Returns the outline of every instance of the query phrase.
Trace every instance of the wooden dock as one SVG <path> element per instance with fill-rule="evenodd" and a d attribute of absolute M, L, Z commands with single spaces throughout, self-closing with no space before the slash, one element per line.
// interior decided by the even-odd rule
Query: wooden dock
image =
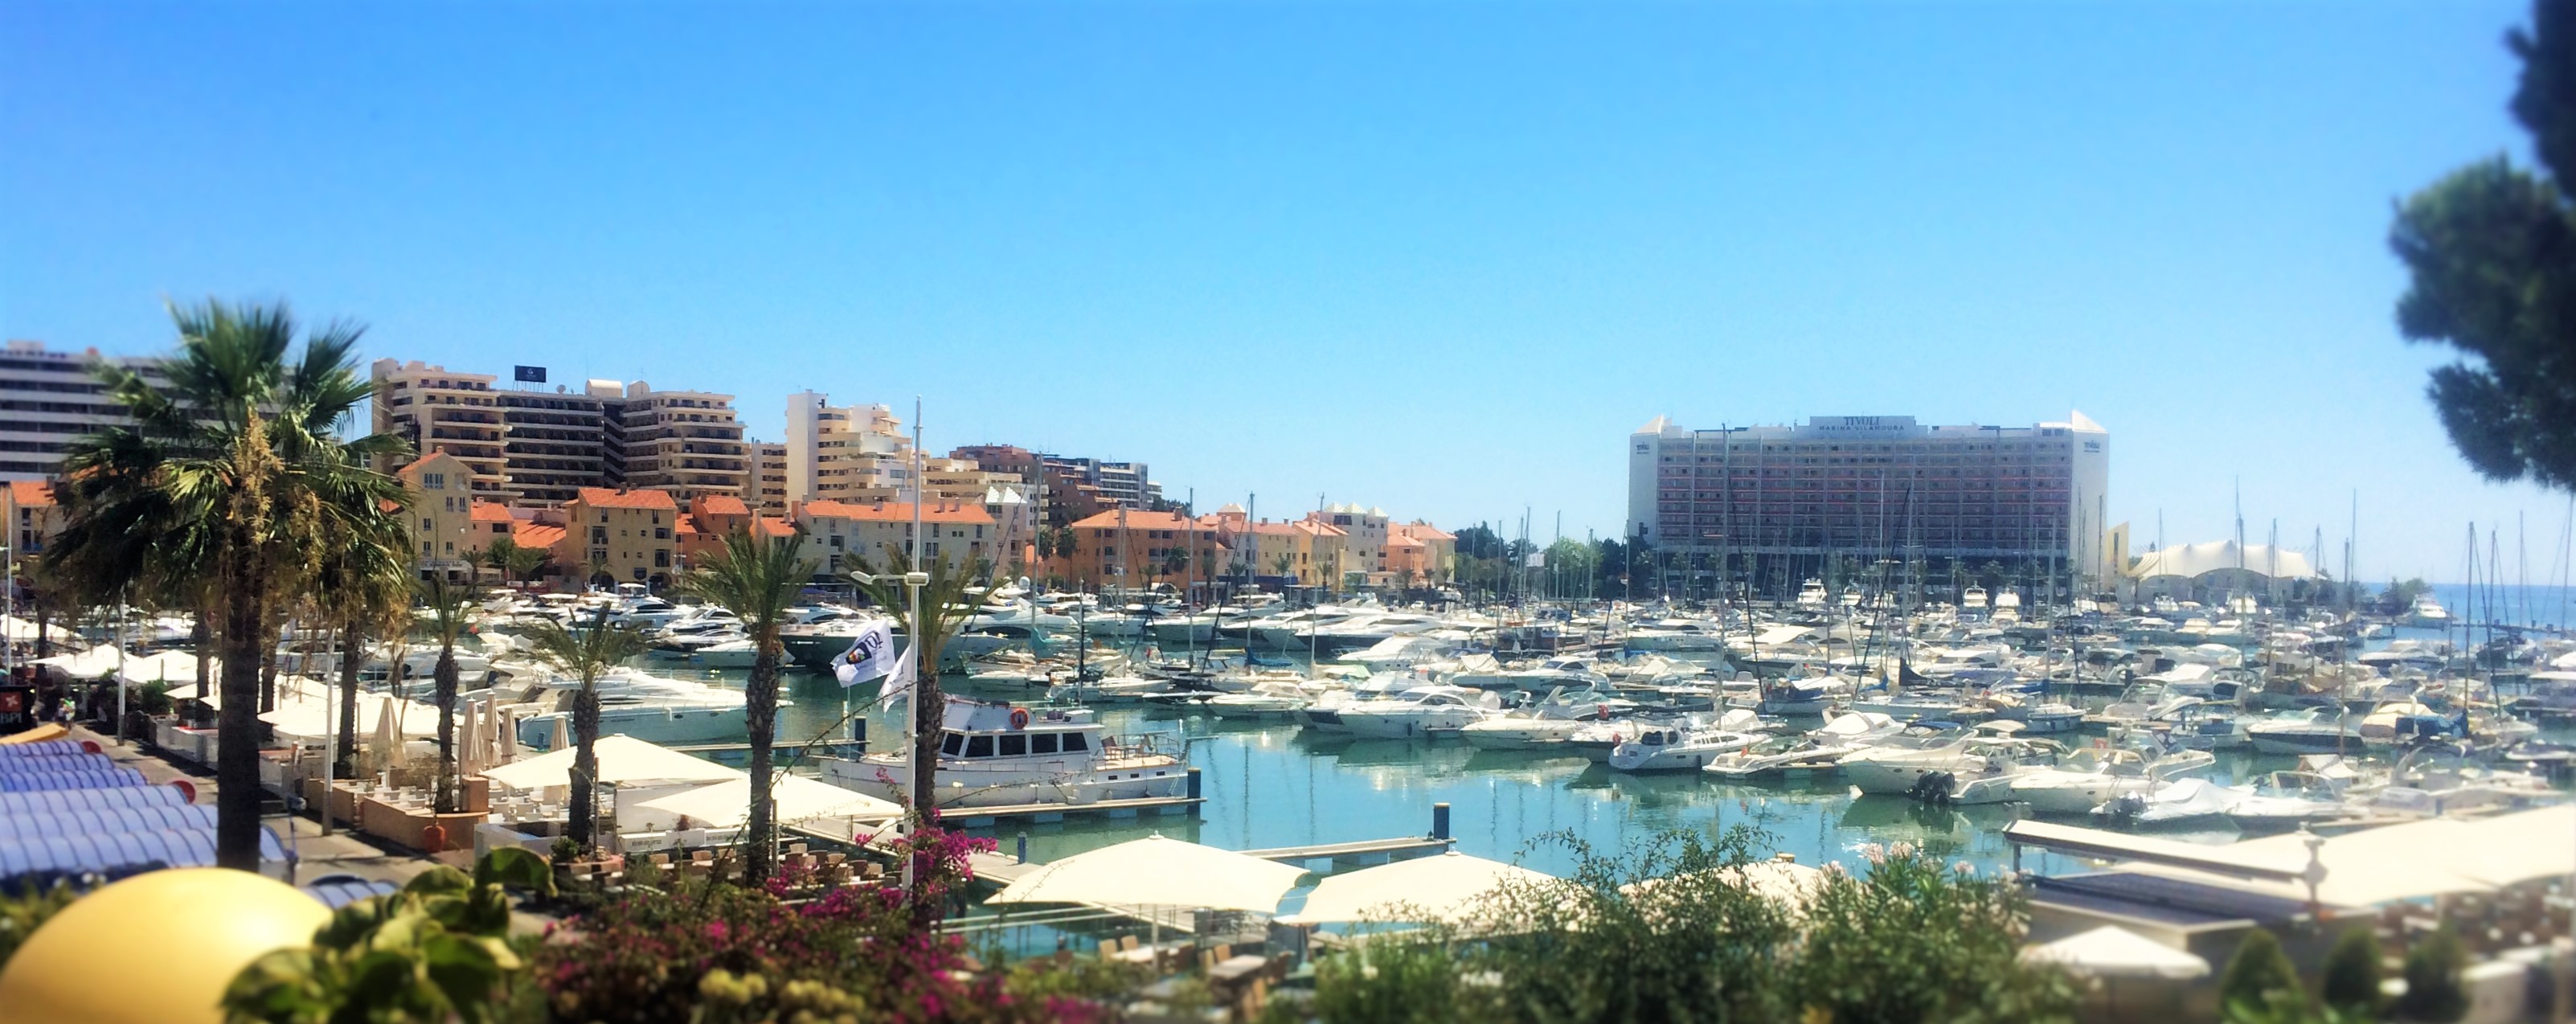
<path fill-rule="evenodd" d="M 940 821 L 943 826 L 959 828 L 987 828 L 1006 820 L 1043 824 L 1066 821 L 1068 817 L 1138 818 L 1148 815 L 1175 815 L 1193 813 L 1206 799 L 1198 796 L 1174 796 L 1099 800 L 1084 804 L 1051 803 L 1007 805 L 944 807 L 940 811 Z"/>
<path fill-rule="evenodd" d="M 1454 845 L 1454 838 L 1415 836 L 1280 848 L 1241 851 L 1247 855 L 1280 862 L 1297 863 L 1329 859 L 1337 866 L 1367 866 L 1446 852 Z"/>

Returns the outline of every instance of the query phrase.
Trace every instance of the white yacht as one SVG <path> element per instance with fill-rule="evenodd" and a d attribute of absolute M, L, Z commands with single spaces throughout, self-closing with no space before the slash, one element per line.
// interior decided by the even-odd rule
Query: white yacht
<path fill-rule="evenodd" d="M 599 679 L 600 735 L 624 735 L 660 744 L 710 743 L 737 740 L 746 732 L 744 692 L 693 681 L 667 678 L 628 668 L 612 668 Z M 579 689 L 578 680 L 558 678 L 547 681 L 542 699 L 552 700 L 555 709 L 518 719 L 517 736 L 524 746 L 549 750 L 559 722 L 569 736 L 573 701 Z M 783 695 L 778 702 L 784 707 L 790 703 Z"/>
<path fill-rule="evenodd" d="M 1647 727 L 1611 751 L 1606 763 L 1614 770 L 1635 773 L 1665 771 L 1694 771 L 1702 769 L 1720 757 L 1752 747 L 1772 737 L 1767 733 L 1738 731 L 1721 727 L 1698 728 L 1679 725 Z"/>
<path fill-rule="evenodd" d="M 2247 723 L 2244 731 L 2257 753 L 2278 754 L 2359 753 L 2364 745 L 2356 720 L 2340 706 L 2323 706 Z"/>
<path fill-rule="evenodd" d="M 1986 609 L 1989 603 L 1989 593 L 1983 586 L 1971 585 L 1964 589 L 1959 606 L 1964 611 L 1981 611 Z"/>
<path fill-rule="evenodd" d="M 1823 607 L 1829 602 L 1827 589 L 1821 579 L 1811 578 L 1804 581 L 1796 598 L 1797 607 L 1813 609 Z"/>
<path fill-rule="evenodd" d="M 1208 700 L 1201 706 L 1210 713 L 1221 718 L 1255 720 L 1294 718 L 1311 703 L 1316 694 L 1300 683 L 1286 680 L 1274 679 L 1257 682 L 1246 692 L 1221 694 Z"/>
<path fill-rule="evenodd" d="M 759 654 L 757 642 L 746 636 L 736 636 L 699 647 L 684 656 L 683 660 L 693 667 L 708 668 L 749 668 L 753 666 Z"/>
<path fill-rule="evenodd" d="M 1381 738 L 1414 738 L 1458 734 L 1466 725 L 1500 713 L 1500 699 L 1495 693 L 1471 688 L 1448 686 L 1426 686 L 1386 697 L 1352 703 L 1339 709 L 1342 728 L 1355 736 Z"/>
<path fill-rule="evenodd" d="M 2216 759 L 2205 751 L 2189 751 L 2154 760 L 2133 749 L 2079 749 L 2053 767 L 2014 778 L 2010 785 L 2013 798 L 2027 804 L 2035 812 L 2049 814 L 2084 814 L 2120 795 L 2154 791 L 2164 780 L 2212 766 Z"/>
<path fill-rule="evenodd" d="M 1043 804 L 1085 805 L 1107 800 L 1186 797 L 1188 765 L 1164 736 L 1110 736 L 1086 709 L 1036 709 L 950 697 L 945 708 L 936 781 L 936 802 L 945 809 Z M 901 803 L 911 783 L 909 751 L 900 750 L 851 758 L 816 758 L 823 782 Z"/>
<path fill-rule="evenodd" d="M 1703 772 L 1726 779 L 1802 778 L 1839 774 L 1841 758 L 1898 735 L 1905 727 L 1888 716 L 1864 712 L 1847 712 L 1836 715 L 1823 726 L 1798 737 L 1777 737 L 1762 744 L 1722 756 L 1703 767 Z"/>
<path fill-rule="evenodd" d="M 1845 757 L 1841 763 L 1845 778 L 1865 794 L 1905 794 L 1918 785 L 1926 775 L 1941 772 L 1957 774 L 1993 755 L 2018 756 L 2027 744 L 2048 742 L 2020 740 L 1986 731 L 1971 732 L 1948 731 L 1917 736 L 1904 734 Z"/>
<path fill-rule="evenodd" d="M 2416 596 L 2404 616 L 2404 625 L 2415 628 L 2428 629 L 2446 629 L 2452 624 L 2452 616 L 2429 591 Z"/>
<path fill-rule="evenodd" d="M 1582 728 L 1632 711 L 1636 705 L 1627 700 L 1590 691 L 1572 692 L 1559 688 L 1543 699 L 1470 724 L 1462 728 L 1459 735 L 1478 749 L 1499 750 L 1533 750 L 1563 747 Z"/>

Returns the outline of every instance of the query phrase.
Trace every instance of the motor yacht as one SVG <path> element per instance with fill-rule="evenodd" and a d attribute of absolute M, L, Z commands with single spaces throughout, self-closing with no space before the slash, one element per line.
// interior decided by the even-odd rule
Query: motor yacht
<path fill-rule="evenodd" d="M 2087 748 L 2074 751 L 2055 766 L 2021 776 L 2011 782 L 2012 798 L 2028 805 L 2034 812 L 2046 814 L 2084 814 L 2122 794 L 2151 792 L 2160 781 L 2214 766 L 2216 758 L 2204 751 L 2189 751 L 2154 759 L 2139 751 L 2122 748 Z"/>
<path fill-rule="evenodd" d="M 1353 703 L 1339 710 L 1343 730 L 1364 738 L 1416 738 L 1458 734 L 1465 726 L 1501 712 L 1500 698 L 1491 692 L 1472 688 L 1434 685 L 1406 691 L 1391 696 Z"/>
<path fill-rule="evenodd" d="M 1956 773 L 1972 761 L 1997 752 L 2018 753 L 2023 745 L 2048 741 L 2026 741 L 2002 735 L 1990 727 L 1971 732 L 1955 730 L 1912 730 L 1846 756 L 1841 763 L 1844 776 L 1865 794 L 1905 794 L 1917 786 L 1926 775 L 1941 772 Z"/>
<path fill-rule="evenodd" d="M 1709 724 L 1680 723 L 1648 727 L 1613 748 L 1606 762 L 1612 770 L 1634 773 L 1701 770 L 1719 757 L 1749 748 L 1773 737 L 1770 733 L 1739 728 L 1758 725 L 1755 714 L 1738 709 Z"/>
<path fill-rule="evenodd" d="M 1244 692 L 1220 694 L 1205 701 L 1201 706 L 1210 713 L 1221 718 L 1244 720 L 1290 719 L 1295 717 L 1311 703 L 1317 693 L 1303 684 L 1287 680 L 1267 680 L 1257 683 Z"/>
<path fill-rule="evenodd" d="M 2190 777 L 2158 781 L 2146 788 L 2121 793 L 2091 810 L 2097 822 L 2136 829 L 2183 828 L 2220 823 L 2244 800 L 2243 792 L 2203 779 Z"/>
<path fill-rule="evenodd" d="M 712 743 L 738 740 L 746 731 L 744 692 L 694 681 L 657 676 L 632 668 L 611 668 L 595 683 L 600 705 L 600 735 L 624 735 L 660 744 Z M 516 729 L 521 744 L 537 749 L 550 749 L 559 721 L 568 736 L 573 703 L 581 684 L 575 679 L 556 677 L 546 680 L 539 702 L 551 702 L 553 709 L 519 718 Z M 791 704 L 783 695 L 778 702 L 783 706 Z"/>
<path fill-rule="evenodd" d="M 1568 691 L 1560 687 L 1542 699 L 1469 724 L 1461 729 L 1460 736 L 1481 750 L 1531 750 L 1563 747 L 1582 728 L 1630 713 L 1636 705 L 1626 699 L 1591 691 Z"/>
<path fill-rule="evenodd" d="M 746 635 L 734 637 L 700 647 L 684 656 L 683 660 L 692 667 L 707 668 L 752 668 L 758 658 L 759 650 L 757 643 Z"/>
<path fill-rule="evenodd" d="M 1120 736 L 1107 733 L 1088 709 L 1032 708 L 949 697 L 944 712 L 936 776 L 936 801 L 942 808 L 970 808 L 1040 804 L 1078 806 L 1113 800 L 1186 797 L 1188 767 L 1178 744 L 1167 737 L 1150 735 Z M 824 782 L 887 800 L 904 801 L 912 783 L 909 751 L 902 750 L 851 757 L 816 757 Z"/>
<path fill-rule="evenodd" d="M 2305 754 L 2359 752 L 2365 747 L 2356 720 L 2338 704 L 2282 713 L 2278 716 L 2249 723 L 2244 727 L 2248 740 L 2257 752 L 2268 754 Z"/>
<path fill-rule="evenodd" d="M 2291 830 L 2305 823 L 2353 817 L 2360 813 L 2344 799 L 2350 780 L 2310 771 L 2277 771 L 2263 775 L 2250 784 L 2232 787 L 2238 795 L 2223 814 L 2238 827 L 2249 832 L 2273 832 Z"/>

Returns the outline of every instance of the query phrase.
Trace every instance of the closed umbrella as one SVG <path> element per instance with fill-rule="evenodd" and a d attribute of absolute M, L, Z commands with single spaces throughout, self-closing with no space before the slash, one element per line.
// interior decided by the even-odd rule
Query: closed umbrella
<path fill-rule="evenodd" d="M 572 746 L 566 717 L 557 717 L 552 720 L 552 728 L 548 744 L 548 751 L 561 751 Z"/>
<path fill-rule="evenodd" d="M 1307 898 L 1303 909 L 1281 920 L 1302 925 L 1363 921 L 1398 921 L 1428 923 L 1468 923 L 1491 895 L 1511 884 L 1542 885 L 1559 881 L 1545 873 L 1452 850 L 1435 856 L 1400 861 L 1325 878 Z"/>
<path fill-rule="evenodd" d="M 473 774 L 481 769 L 480 742 L 479 701 L 467 701 L 457 724 L 458 734 L 457 771 L 461 774 Z"/>
<path fill-rule="evenodd" d="M 516 730 L 516 720 L 504 714 L 499 714 L 496 706 L 497 748 L 496 764 L 507 764 L 516 761 L 518 757 Z"/>
<path fill-rule="evenodd" d="M 379 706 L 379 713 L 372 742 L 386 770 L 390 770 L 401 766 L 404 761 L 404 741 L 400 726 L 397 721 L 397 706 L 402 702 L 395 700 L 385 700 Z"/>

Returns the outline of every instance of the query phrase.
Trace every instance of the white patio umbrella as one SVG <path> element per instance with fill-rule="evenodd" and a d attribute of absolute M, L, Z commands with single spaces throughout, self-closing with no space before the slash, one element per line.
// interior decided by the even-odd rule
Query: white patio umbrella
<path fill-rule="evenodd" d="M 2107 925 L 2053 942 L 2025 947 L 2019 955 L 2025 963 L 2055 965 L 2071 973 L 2099 980 L 2106 1010 L 2116 1010 L 2118 979 L 2180 981 L 2208 976 L 2211 968 L 2205 959 L 2163 944 L 2114 925 Z M 2178 996 L 2167 986 L 2168 994 Z"/>
<path fill-rule="evenodd" d="M 400 767 L 405 759 L 404 739 L 397 715 L 399 701 L 387 700 L 380 704 L 372 743 L 382 758 L 386 769 Z"/>
<path fill-rule="evenodd" d="M 2026 947 L 2019 955 L 2027 963 L 2056 965 L 2077 974 L 2099 977 L 2186 979 L 2208 976 L 2211 967 L 2202 957 L 2165 945 L 2114 925 L 2106 925 L 2064 939 Z"/>
<path fill-rule="evenodd" d="M 594 751 L 598 764 L 597 783 L 671 782 L 720 782 L 744 777 L 741 771 L 622 735 L 609 735 L 598 739 Z M 501 784 L 521 789 L 568 786 L 577 750 L 567 747 L 539 756 L 487 769 L 480 774 Z"/>
<path fill-rule="evenodd" d="M 457 722 L 457 770 L 460 775 L 477 773 L 482 766 L 480 722 L 479 715 L 480 701 L 467 701 Z"/>
<path fill-rule="evenodd" d="M 1549 884 L 1559 880 L 1541 872 L 1452 850 L 1438 855 L 1399 861 L 1325 878 L 1312 892 L 1299 912 L 1279 919 L 1286 923 L 1315 924 L 1366 921 L 1395 921 L 1429 923 L 1465 923 L 1475 918 L 1479 905 L 1508 884 Z"/>
<path fill-rule="evenodd" d="M 1270 915 L 1305 873 L 1303 869 L 1185 841 L 1155 835 L 1086 852 L 1046 864 L 1014 882 L 987 900 L 987 904 L 1062 903 L 1151 908 L 1152 942 L 1158 947 L 1163 908 L 1246 910 Z"/>
<path fill-rule="evenodd" d="M 81 652 L 55 655 L 36 660 L 35 664 L 59 666 L 74 679 L 90 680 L 115 672 L 120 663 L 126 656 L 114 646 L 104 644 Z"/>
<path fill-rule="evenodd" d="M 1269 914 L 1304 873 L 1303 869 L 1212 847 L 1156 835 L 1082 853 L 1040 866 L 987 900 L 987 904 L 1072 903 L 1242 910 Z"/>
<path fill-rule="evenodd" d="M 500 714 L 496 706 L 496 731 L 497 749 L 494 761 L 495 765 L 515 762 L 519 755 L 516 734 L 516 720 L 505 714 Z"/>
<path fill-rule="evenodd" d="M 829 817 L 840 817 L 863 821 L 883 821 L 903 815 L 900 805 L 808 778 L 789 775 L 776 778 L 771 791 L 778 823 L 782 825 Z M 748 820 L 751 780 L 745 776 L 642 802 L 638 806 L 684 816 L 715 830 L 741 827 Z"/>

